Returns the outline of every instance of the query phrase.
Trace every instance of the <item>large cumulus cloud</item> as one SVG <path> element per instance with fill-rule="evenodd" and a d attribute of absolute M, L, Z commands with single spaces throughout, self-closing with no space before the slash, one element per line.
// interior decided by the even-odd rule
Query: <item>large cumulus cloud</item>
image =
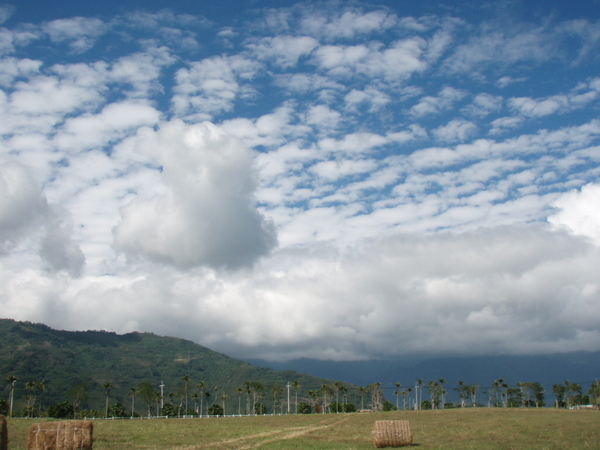
<path fill-rule="evenodd" d="M 253 168 L 253 153 L 240 141 L 228 135 L 220 128 L 208 122 L 189 126 L 176 120 L 162 125 L 159 130 L 145 129 L 140 131 L 136 148 L 160 166 L 163 185 L 155 187 L 156 191 L 144 197 L 138 197 L 121 209 L 122 221 L 114 229 L 115 247 L 131 256 L 167 263 L 182 269 L 198 266 L 225 267 L 235 268 L 250 265 L 258 258 L 267 254 L 276 244 L 275 230 L 254 206 L 252 195 L 258 183 Z"/>
<path fill-rule="evenodd" d="M 68 213 L 56 205 L 49 204 L 42 191 L 27 169 L 19 164 L 6 161 L 0 169 L 0 256 L 9 254 L 20 246 L 37 249 L 37 254 L 46 269 L 53 273 L 63 271 L 75 276 L 80 275 L 85 263 L 85 258 L 78 244 L 73 240 L 71 220 Z"/>

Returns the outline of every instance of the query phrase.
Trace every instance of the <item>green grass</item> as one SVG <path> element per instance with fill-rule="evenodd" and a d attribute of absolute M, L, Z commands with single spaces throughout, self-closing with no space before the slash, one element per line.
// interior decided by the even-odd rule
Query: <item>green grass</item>
<path fill-rule="evenodd" d="M 374 420 L 408 420 L 414 433 L 413 444 L 420 448 L 459 449 L 535 449 L 598 448 L 600 441 L 600 413 L 596 411 L 578 411 L 547 409 L 478 409 L 402 412 L 276 416 L 197 419 L 121 420 L 99 420 L 94 422 L 94 449 L 175 449 L 186 450 L 207 448 L 216 449 L 359 449 L 374 448 L 371 432 Z M 42 420 L 9 419 L 9 449 L 25 449 L 27 428 L 32 424 Z"/>

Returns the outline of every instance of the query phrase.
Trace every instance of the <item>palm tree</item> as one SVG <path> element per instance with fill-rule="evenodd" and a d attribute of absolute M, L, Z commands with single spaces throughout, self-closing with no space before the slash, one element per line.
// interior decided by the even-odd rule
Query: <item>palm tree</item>
<path fill-rule="evenodd" d="M 218 402 L 219 396 L 218 398 L 218 393 L 219 387 L 217 386 L 214 387 L 215 394 L 215 398 L 214 402 L 215 404 Z"/>
<path fill-rule="evenodd" d="M 445 378 L 440 378 L 438 381 L 441 387 L 441 396 L 442 408 L 443 410 L 445 406 L 446 398 L 445 396 L 446 392 L 444 386 L 446 383 L 446 382 Z"/>
<path fill-rule="evenodd" d="M 37 384 L 35 382 L 31 381 L 26 383 L 26 388 L 29 393 L 27 405 L 27 417 L 33 417 L 34 404 L 35 400 L 33 396 L 33 392 L 35 389 Z"/>
<path fill-rule="evenodd" d="M 222 401 L 223 416 L 225 416 L 225 401 L 228 397 L 226 393 L 225 394 L 224 390 L 220 397 Z"/>
<path fill-rule="evenodd" d="M 383 402 L 384 398 L 383 393 L 380 382 L 374 382 L 370 387 L 372 391 L 372 411 L 379 411 L 383 409 Z"/>
<path fill-rule="evenodd" d="M 343 385 L 339 388 L 342 392 L 343 399 L 343 403 L 342 412 L 346 412 L 346 408 L 348 392 L 348 387 Z"/>
<path fill-rule="evenodd" d="M 361 410 L 364 410 L 364 397 L 367 391 L 368 390 L 364 387 L 359 387 L 359 392 L 361 396 Z"/>
<path fill-rule="evenodd" d="M 566 396 L 567 406 L 570 407 L 580 402 L 580 398 L 582 393 L 582 386 L 576 383 L 572 383 L 567 380 L 566 379 L 564 383 L 566 388 Z"/>
<path fill-rule="evenodd" d="M 295 390 L 295 411 L 297 414 L 298 410 L 298 390 L 301 386 L 298 381 L 294 381 L 291 385 Z"/>
<path fill-rule="evenodd" d="M 461 406 L 463 409 L 466 405 L 466 401 L 468 394 L 468 387 L 465 383 L 465 382 L 461 380 L 457 381 L 458 387 L 454 389 L 459 392 L 459 396 L 461 400 Z"/>
<path fill-rule="evenodd" d="M 600 381 L 596 380 L 595 382 L 591 384 L 588 394 L 592 397 L 593 403 L 595 403 L 597 407 L 600 407 Z"/>
<path fill-rule="evenodd" d="M 395 383 L 396 389 L 394 392 L 394 394 L 396 398 L 396 408 L 398 411 L 399 407 L 398 403 L 399 395 L 400 395 L 399 388 L 401 387 L 401 383 L 397 382 Z"/>
<path fill-rule="evenodd" d="M 203 409 L 203 405 L 204 389 L 206 388 L 206 384 L 202 381 L 201 381 L 195 386 L 197 387 L 199 391 L 200 401 L 200 415 L 202 415 Z"/>
<path fill-rule="evenodd" d="M 208 391 L 207 390 L 204 394 L 204 396 L 206 399 L 206 411 L 208 417 L 209 402 L 210 396 L 211 398 L 211 393 Z"/>
<path fill-rule="evenodd" d="M 502 396 L 502 391 L 501 391 L 503 380 L 501 377 L 493 382 L 492 388 L 490 391 L 491 395 L 488 398 L 488 406 L 498 406 L 499 402 L 501 404 L 503 399 Z"/>
<path fill-rule="evenodd" d="M 236 392 L 238 396 L 238 415 L 242 416 L 241 415 L 241 399 L 243 395 L 244 391 L 243 388 L 239 387 L 236 390 Z"/>
<path fill-rule="evenodd" d="M 565 397 L 566 390 L 565 386 L 564 386 L 560 384 L 554 384 L 552 388 L 552 390 L 555 395 L 555 407 L 558 408 L 565 404 L 564 399 L 564 395 Z"/>
<path fill-rule="evenodd" d="M 46 387 L 45 380 L 43 380 L 37 383 L 37 387 L 39 391 L 38 404 L 38 409 L 41 410 L 42 408 L 42 396 L 46 390 Z"/>
<path fill-rule="evenodd" d="M 407 398 L 408 393 L 407 390 L 403 390 L 400 394 L 402 395 L 403 401 L 403 409 L 405 412 L 406 408 Z"/>
<path fill-rule="evenodd" d="M 197 403 L 199 396 L 199 394 L 195 392 L 191 396 L 194 401 L 194 410 L 197 416 L 198 413 L 198 410 Z"/>
<path fill-rule="evenodd" d="M 474 384 L 468 386 L 470 395 L 471 395 L 472 403 L 473 407 L 476 407 L 476 397 L 480 386 L 476 384 Z"/>
<path fill-rule="evenodd" d="M 334 389 L 336 397 L 336 413 L 339 413 L 339 393 L 341 386 L 340 382 L 336 381 L 334 383 Z"/>
<path fill-rule="evenodd" d="M 253 382 L 248 382 L 248 387 L 252 395 L 252 414 L 256 415 L 256 408 L 257 402 L 261 401 L 262 394 L 265 388 L 265 387 L 262 383 L 255 381 L 251 381 Z"/>
<path fill-rule="evenodd" d="M 329 394 L 333 394 L 333 389 L 328 385 L 324 383 L 325 384 L 322 384 L 321 392 L 323 399 L 323 406 L 322 411 L 323 415 L 325 413 L 328 406 L 328 396 Z"/>
<path fill-rule="evenodd" d="M 318 412 L 316 410 L 318 394 L 317 392 L 313 390 L 309 390 L 307 393 L 308 396 L 310 400 L 311 406 L 313 407 L 313 411 L 314 413 Z"/>
<path fill-rule="evenodd" d="M 516 384 L 519 389 L 520 389 L 521 403 L 521 407 L 525 407 L 527 403 L 527 396 L 528 398 L 527 391 L 527 383 L 523 382 L 517 382 Z"/>
<path fill-rule="evenodd" d="M 279 393 L 280 394 L 284 392 L 284 388 L 281 386 L 277 384 L 273 384 L 272 388 L 273 398 L 273 414 L 277 413 L 276 412 L 276 405 L 277 405 Z"/>
<path fill-rule="evenodd" d="M 6 381 L 9 385 L 9 417 L 12 417 L 12 413 L 14 401 L 14 394 L 15 386 L 17 379 L 14 375 L 11 375 L 6 378 Z"/>
<path fill-rule="evenodd" d="M 251 400 L 251 391 L 252 393 L 251 385 L 252 381 L 246 380 L 243 384 L 243 389 L 246 395 L 246 413 L 247 415 L 251 415 L 253 410 Z"/>
<path fill-rule="evenodd" d="M 132 419 L 134 417 L 135 405 L 135 398 L 137 390 L 135 387 L 131 387 L 128 392 L 132 400 L 131 411 L 131 415 Z"/>
<path fill-rule="evenodd" d="M 151 417 L 152 413 L 151 409 L 152 403 L 156 400 L 160 401 L 161 396 L 159 392 L 155 389 L 151 383 L 147 382 L 141 382 L 138 386 L 137 391 L 143 400 L 146 402 L 148 410 L 148 417 Z"/>
<path fill-rule="evenodd" d="M 105 388 L 106 395 L 105 414 L 105 418 L 109 417 L 108 416 L 108 412 L 109 398 L 110 392 L 113 386 L 112 385 L 110 382 L 105 382 L 103 385 L 104 390 Z"/>
<path fill-rule="evenodd" d="M 437 382 L 433 380 L 429 381 L 427 386 L 429 391 L 431 406 L 432 409 L 436 409 L 438 406 L 440 400 L 441 388 L 441 387 L 438 382 Z"/>
<path fill-rule="evenodd" d="M 188 408 L 188 388 L 190 380 L 190 376 L 186 375 L 181 378 L 184 382 L 184 391 L 185 403 L 184 418 L 187 414 Z"/>
<path fill-rule="evenodd" d="M 67 393 L 67 396 L 73 399 L 74 418 L 76 418 L 78 412 L 80 407 L 81 403 L 87 400 L 87 393 L 88 387 L 84 384 L 77 384 L 70 389 Z"/>
<path fill-rule="evenodd" d="M 415 406 L 415 410 L 420 410 L 421 408 L 422 395 L 423 381 L 424 380 L 420 379 L 416 381 L 415 390 L 415 397 L 416 401 Z M 421 390 L 421 395 L 419 398 L 419 390 Z"/>

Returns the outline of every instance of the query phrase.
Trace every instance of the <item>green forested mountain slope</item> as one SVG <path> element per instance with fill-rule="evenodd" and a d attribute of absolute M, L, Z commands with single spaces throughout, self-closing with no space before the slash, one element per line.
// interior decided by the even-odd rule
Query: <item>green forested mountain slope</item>
<path fill-rule="evenodd" d="M 227 395 L 231 408 L 237 411 L 238 399 L 237 389 L 247 381 L 258 381 L 266 386 L 264 404 L 270 405 L 269 387 L 276 385 L 284 387 L 287 383 L 299 382 L 303 394 L 311 389 L 318 389 L 324 384 L 332 381 L 290 371 L 277 371 L 266 368 L 257 367 L 216 352 L 187 340 L 169 337 L 163 337 L 148 333 L 131 333 L 122 335 L 103 331 L 81 331 L 75 332 L 54 330 L 44 325 L 0 319 L 0 376 L 3 383 L 0 398 L 8 398 L 8 384 L 5 380 L 12 375 L 18 379 L 15 385 L 15 412 L 24 407 L 28 396 L 27 383 L 44 381 L 46 391 L 37 393 L 42 407 L 65 400 L 72 401 L 76 391 L 84 386 L 86 394 L 80 408 L 93 408 L 103 410 L 107 391 L 102 387 L 107 382 L 112 384 L 110 395 L 111 403 L 119 401 L 129 406 L 128 390 L 146 381 L 157 388 L 163 381 L 165 399 L 171 392 L 180 396 L 184 384 L 182 377 L 189 376 L 189 395 L 200 381 L 206 384 L 208 391 Z"/>

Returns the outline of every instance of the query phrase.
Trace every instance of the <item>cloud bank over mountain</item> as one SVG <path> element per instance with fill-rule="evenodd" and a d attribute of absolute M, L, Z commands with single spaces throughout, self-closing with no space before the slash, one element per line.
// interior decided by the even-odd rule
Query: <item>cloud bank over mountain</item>
<path fill-rule="evenodd" d="M 300 2 L 274 7 L 258 2 L 233 12 L 217 6 L 204 13 L 175 0 L 168 9 L 111 8 L 112 2 L 66 16 L 28 21 L 21 4 L 0 6 L 0 271 L 2 316 L 67 329 L 106 329 L 118 332 L 146 331 L 186 338 L 233 356 L 277 360 L 304 358 L 351 360 L 417 355 L 541 354 L 600 350 L 600 151 L 599 4 L 589 0 L 581 10 L 559 1 L 549 11 L 545 2 L 513 2 L 511 8 L 500 5 L 401 8 L 394 2 Z"/>

